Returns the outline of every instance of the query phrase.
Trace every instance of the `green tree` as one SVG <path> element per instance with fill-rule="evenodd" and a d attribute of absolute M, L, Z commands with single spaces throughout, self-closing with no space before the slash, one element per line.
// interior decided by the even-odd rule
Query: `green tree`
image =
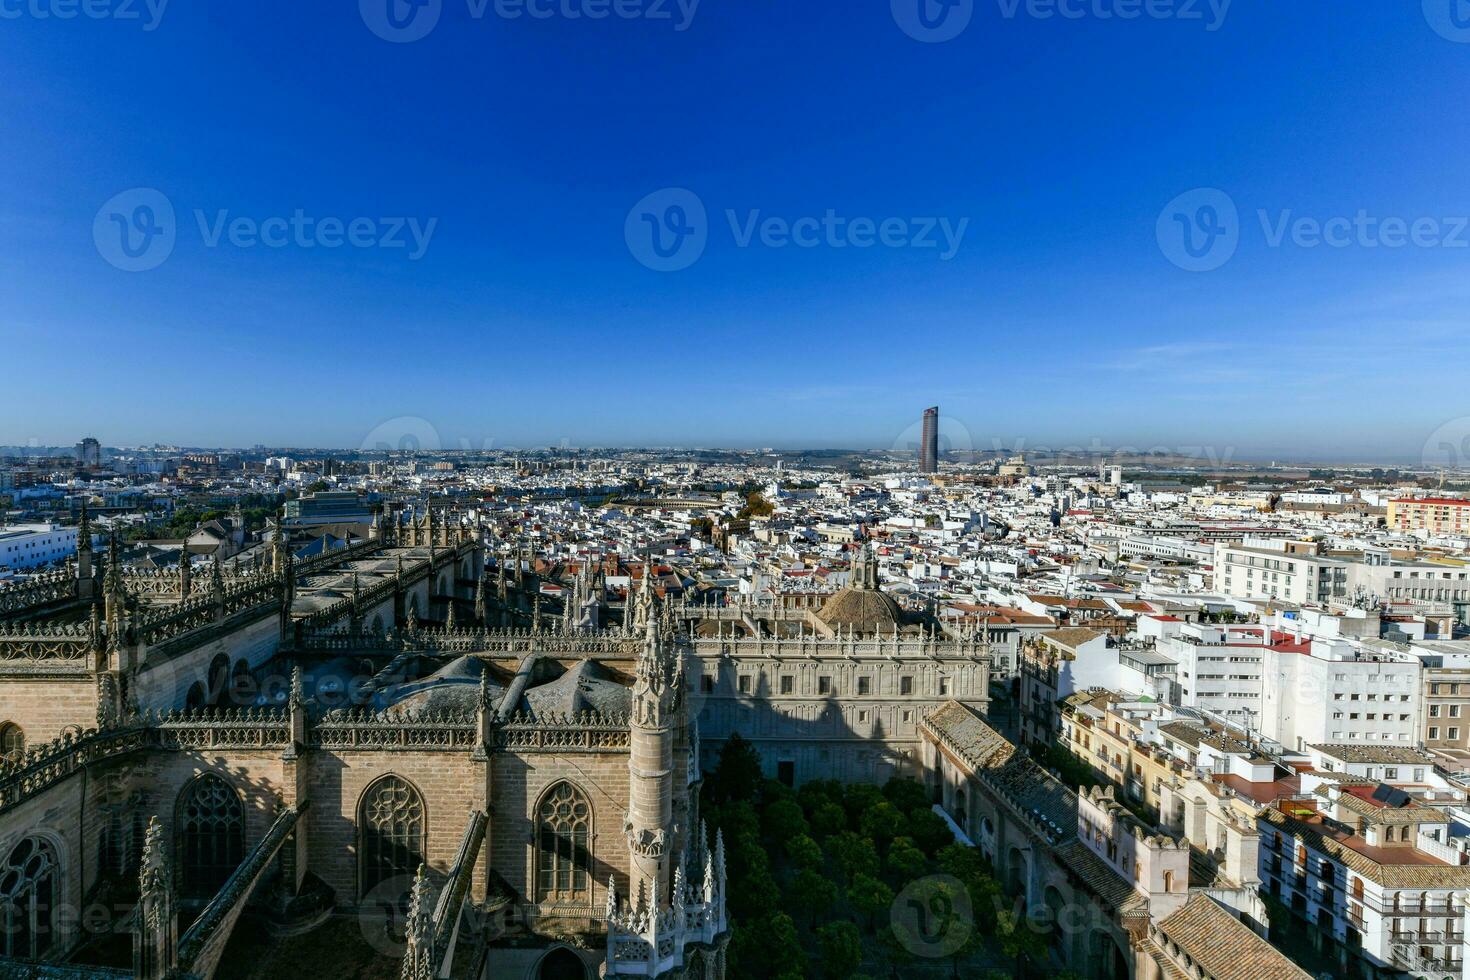
<path fill-rule="evenodd" d="M 863 813 L 884 799 L 882 792 L 878 787 L 868 784 L 857 784 L 847 787 L 842 802 L 851 822 L 854 826 Z"/>
<path fill-rule="evenodd" d="M 730 975 L 771 977 L 777 980 L 805 980 L 808 957 L 799 940 L 795 924 L 788 914 L 776 910 L 752 922 L 749 927 L 735 928 L 731 943 Z"/>
<path fill-rule="evenodd" d="M 726 741 L 721 750 L 719 761 L 710 777 L 711 796 L 716 804 L 732 801 L 755 801 L 763 779 L 759 756 L 754 747 L 737 732 Z"/>
<path fill-rule="evenodd" d="M 807 868 L 798 872 L 787 891 L 788 905 L 799 911 L 808 926 L 827 913 L 836 902 L 838 896 L 836 884 L 818 871 Z"/>
<path fill-rule="evenodd" d="M 884 845 L 905 831 L 905 818 L 898 808 L 886 800 L 880 800 L 862 813 L 859 823 L 860 832 L 865 836 L 872 838 L 879 846 Z"/>
<path fill-rule="evenodd" d="M 824 973 L 832 980 L 848 980 L 861 962 L 862 956 L 861 938 L 857 927 L 851 922 L 839 921 L 830 923 L 818 930 L 818 937 Z"/>
<path fill-rule="evenodd" d="M 823 865 L 823 858 L 821 849 L 814 839 L 806 834 L 800 834 L 789 839 L 785 843 L 785 849 L 788 856 L 796 867 L 800 869 L 818 869 Z"/>
<path fill-rule="evenodd" d="M 873 932 L 875 915 L 887 909 L 893 904 L 894 892 L 884 882 L 865 874 L 856 874 L 848 890 L 848 900 L 856 910 L 866 917 L 868 931 Z"/>
<path fill-rule="evenodd" d="M 766 806 L 762 814 L 762 825 L 766 838 L 776 842 L 784 842 L 808 833 L 809 827 L 801 806 L 794 799 L 776 801 Z"/>
<path fill-rule="evenodd" d="M 955 843 L 955 838 L 952 830 L 945 820 L 933 811 L 927 808 L 915 810 L 909 813 L 907 824 L 908 835 L 913 838 L 914 844 L 926 854 L 933 854 L 947 845 Z"/>
<path fill-rule="evenodd" d="M 1014 976 L 1018 979 L 1024 975 L 1024 965 L 1026 961 L 1039 962 L 1045 959 L 1047 946 L 1045 937 L 1033 928 L 1026 916 L 1015 911 L 1002 908 L 997 910 L 995 925 L 996 934 L 1004 954 L 1014 962 Z"/>
<path fill-rule="evenodd" d="M 898 837 L 892 842 L 885 863 L 894 880 L 900 884 L 916 879 L 927 871 L 928 861 L 923 851 L 916 847 L 911 837 Z"/>
<path fill-rule="evenodd" d="M 850 831 L 845 831 L 828 838 L 827 851 L 842 874 L 845 882 L 849 882 L 858 874 L 877 876 L 879 868 L 879 856 L 873 841 Z"/>
<path fill-rule="evenodd" d="M 885 784 L 882 790 L 884 797 L 906 814 L 918 809 L 927 810 L 930 806 L 929 795 L 921 783 L 909 778 L 893 777 Z"/>
<path fill-rule="evenodd" d="M 845 808 L 833 802 L 827 802 L 820 805 L 814 812 L 811 819 L 811 827 L 819 839 L 824 839 L 832 835 L 842 833 L 848 826 L 848 820 Z"/>

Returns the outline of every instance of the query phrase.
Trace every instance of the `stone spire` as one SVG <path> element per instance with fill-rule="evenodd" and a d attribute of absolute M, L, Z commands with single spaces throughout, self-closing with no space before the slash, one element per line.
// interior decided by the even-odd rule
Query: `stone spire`
<path fill-rule="evenodd" d="M 448 598 L 448 603 L 445 626 L 447 630 L 453 630 L 457 629 L 457 621 L 456 604 L 452 590 Z"/>
<path fill-rule="evenodd" d="M 181 545 L 181 552 L 179 568 L 180 587 L 181 599 L 188 600 L 191 590 L 191 578 L 192 568 L 191 557 L 188 550 L 187 539 Z"/>
<path fill-rule="evenodd" d="M 630 878 L 634 892 L 646 891 L 655 907 L 668 895 L 670 880 L 670 844 L 677 831 L 673 817 L 674 726 L 682 703 L 681 690 L 683 679 L 677 654 L 659 623 L 651 617 L 647 622 L 645 642 L 635 670 L 630 727 L 629 778 L 629 805 L 625 826 L 630 855 Z"/>
<path fill-rule="evenodd" d="M 151 818 L 146 832 L 141 864 L 134 941 L 134 975 L 141 980 L 163 980 L 172 975 L 177 965 L 178 930 L 172 878 L 167 859 L 167 848 L 161 823 L 156 815 Z"/>
<path fill-rule="evenodd" d="M 411 890 L 409 907 L 405 924 L 406 949 L 399 980 L 432 980 L 436 971 L 433 944 L 433 923 L 430 890 L 424 866 L 420 863 Z"/>
<path fill-rule="evenodd" d="M 482 627 L 488 626 L 487 615 L 487 575 L 482 574 L 477 581 L 474 611 L 474 617 L 478 625 Z"/>

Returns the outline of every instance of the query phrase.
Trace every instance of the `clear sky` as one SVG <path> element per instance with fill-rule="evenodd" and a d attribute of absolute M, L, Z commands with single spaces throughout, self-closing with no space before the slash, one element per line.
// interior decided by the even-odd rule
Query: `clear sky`
<path fill-rule="evenodd" d="M 246 3 L 144 0 L 0 0 L 0 443 L 70 443 L 89 433 L 110 444 L 359 446 L 376 432 L 425 425 L 446 445 L 893 446 L 937 403 L 953 441 L 978 446 L 1204 447 L 1217 455 L 1416 459 L 1435 430 L 1470 433 L 1466 343 L 1470 272 L 1470 9 L 1457 21 L 1450 1 L 1235 0 L 1065 0 L 1071 18 L 1036 0 L 701 0 L 460 0 L 252 0 Z M 1335 225 L 1324 245 L 1301 219 Z"/>

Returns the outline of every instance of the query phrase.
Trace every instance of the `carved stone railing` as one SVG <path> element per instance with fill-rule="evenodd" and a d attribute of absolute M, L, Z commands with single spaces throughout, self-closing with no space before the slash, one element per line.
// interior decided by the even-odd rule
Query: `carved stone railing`
<path fill-rule="evenodd" d="M 255 889 L 271 870 L 274 859 L 285 844 L 307 806 L 307 800 L 281 810 L 270 828 L 207 905 L 181 939 L 178 948 L 178 969 L 185 975 L 207 977 L 212 975 L 237 920 Z"/>
<path fill-rule="evenodd" d="M 534 720 L 519 712 L 490 731 L 490 748 L 500 750 L 562 752 L 609 752 L 626 751 L 629 745 L 629 723 L 626 716 L 606 716 L 588 712 L 574 716 L 540 717 Z"/>
<path fill-rule="evenodd" d="M 283 749 L 291 744 L 290 716 L 286 709 L 270 707 L 250 707 L 236 710 L 200 709 L 171 712 L 149 718 L 156 733 L 159 747 L 167 749 Z"/>
<path fill-rule="evenodd" d="M 206 580 L 199 592 L 174 605 L 141 612 L 132 623 L 133 634 L 144 644 L 152 646 L 214 623 L 222 618 L 253 609 L 263 610 L 279 602 L 281 579 L 273 575 L 254 575 L 225 583 L 217 598 Z"/>
<path fill-rule="evenodd" d="M 692 642 L 696 654 L 703 657 L 742 656 L 765 656 L 775 658 L 801 658 L 824 655 L 851 658 L 881 658 L 890 660 L 939 659 L 963 659 L 988 662 L 990 654 L 988 644 L 981 638 L 955 640 L 934 634 L 862 636 L 842 634 L 829 638 L 809 634 L 796 637 L 754 637 L 738 636 L 696 637 Z"/>
<path fill-rule="evenodd" d="M 329 713 L 309 727 L 307 737 L 309 746 L 329 750 L 358 749 L 413 750 L 471 749 L 479 744 L 479 732 L 474 712 L 442 711 L 374 713 L 366 709 L 339 709 Z"/>
<path fill-rule="evenodd" d="M 527 630 L 466 628 L 453 630 L 437 629 L 370 631 L 337 630 L 305 632 L 298 644 L 297 651 L 330 654 L 377 652 L 393 654 L 411 652 L 429 655 L 471 653 L 518 655 L 537 653 L 572 656 L 599 655 L 636 658 L 644 645 L 644 638 L 618 630 L 582 630 L 570 635 Z"/>
<path fill-rule="evenodd" d="M 84 673 L 89 670 L 89 654 L 94 644 L 90 623 L 64 625 L 0 624 L 0 674 L 29 674 Z"/>
<path fill-rule="evenodd" d="M 0 583 L 0 617 L 19 615 L 58 602 L 68 601 L 76 597 L 77 582 L 75 568 L 68 565 L 61 568 L 33 575 L 21 581 Z"/>
<path fill-rule="evenodd" d="M 15 763 L 0 762 L 0 813 L 15 806 L 53 786 L 91 763 L 120 756 L 149 747 L 154 743 L 152 732 L 140 725 L 101 733 L 90 730 L 80 735 L 67 735 L 52 742 L 27 751 L 23 759 Z"/>

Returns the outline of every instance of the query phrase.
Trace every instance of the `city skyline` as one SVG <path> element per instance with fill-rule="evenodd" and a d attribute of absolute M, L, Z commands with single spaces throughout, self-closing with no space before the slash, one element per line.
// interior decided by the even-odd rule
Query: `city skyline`
<path fill-rule="evenodd" d="M 1231 4 L 1222 22 L 1040 18 L 977 4 L 968 28 L 944 44 L 915 40 L 882 4 L 858 18 L 835 4 L 753 14 L 706 2 L 690 21 L 476 18 L 450 3 L 434 31 L 412 44 L 384 41 L 351 9 L 166 10 L 154 29 L 88 19 L 8 21 L 4 55 L 17 90 L 0 112 L 9 140 L 0 154 L 0 326 L 11 363 L 3 441 L 65 442 L 107 417 L 119 442 L 358 444 L 384 418 L 420 416 L 458 443 L 889 446 L 903 434 L 920 393 L 985 441 L 1234 447 L 1237 455 L 1412 458 L 1435 430 L 1466 410 L 1423 359 L 1380 354 L 1450 349 L 1463 334 L 1466 292 L 1458 218 L 1470 209 L 1456 166 L 1468 129 L 1442 79 L 1463 71 L 1470 48 L 1447 39 L 1415 6 L 1367 8 L 1342 17 Z M 630 236 L 666 214 L 677 190 L 691 215 L 704 211 L 702 249 L 686 267 L 661 271 Z M 106 235 L 133 226 L 138 190 L 157 192 L 174 214 L 169 252 L 156 267 L 133 272 Z M 1203 272 L 1162 234 L 1207 200 L 1238 213 L 1238 232 Z M 686 382 L 703 396 L 658 413 L 645 402 Z M 248 93 L 233 84 L 264 63 L 291 68 Z M 366 221 L 360 248 L 344 241 L 356 218 Z M 928 356 L 897 354 L 921 332 Z M 876 242 L 885 220 L 897 221 L 891 246 Z M 751 369 L 719 369 L 733 354 Z"/>

